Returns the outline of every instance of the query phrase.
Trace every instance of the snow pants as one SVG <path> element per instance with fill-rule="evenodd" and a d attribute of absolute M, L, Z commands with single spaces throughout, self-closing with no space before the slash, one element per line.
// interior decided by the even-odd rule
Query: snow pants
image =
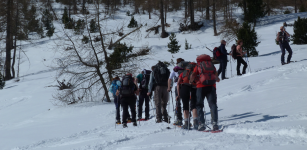
<path fill-rule="evenodd" d="M 227 58 L 226 60 L 222 59 L 219 59 L 220 63 L 220 66 L 218 70 L 218 77 L 222 72 L 222 79 L 225 79 L 225 75 L 227 66 Z"/>
<path fill-rule="evenodd" d="M 292 57 L 292 53 L 293 53 L 291 48 L 288 42 L 282 42 L 284 43 L 280 42 L 280 46 L 282 53 L 281 57 L 281 61 L 282 63 L 286 61 L 284 60 L 285 58 L 285 50 L 287 50 L 289 54 L 288 53 L 287 62 L 288 64 L 290 62 Z"/>
<path fill-rule="evenodd" d="M 189 111 L 189 106 L 190 108 L 190 110 L 192 110 L 196 108 L 196 101 L 197 101 L 196 97 L 196 93 L 197 89 L 195 88 L 190 87 L 192 86 L 182 85 L 180 89 L 180 96 L 182 100 L 183 106 L 183 110 L 185 110 Z M 190 105 L 189 105 L 190 99 L 191 101 Z"/>
<path fill-rule="evenodd" d="M 155 102 L 156 108 L 156 118 L 158 119 L 162 119 L 162 115 L 163 117 L 164 118 L 168 118 L 167 108 L 166 108 L 169 98 L 169 94 L 167 90 L 168 87 L 166 86 L 156 86 L 154 93 Z"/>
<path fill-rule="evenodd" d="M 238 56 L 237 59 L 237 74 L 240 74 L 240 68 L 242 63 L 244 65 L 242 74 L 245 74 L 246 72 L 247 66 L 248 66 L 246 62 L 245 62 L 241 56 Z"/>
<path fill-rule="evenodd" d="M 196 94 L 197 100 L 196 108 L 197 110 L 198 119 L 201 124 L 205 124 L 205 114 L 203 110 L 204 106 L 204 100 L 206 97 L 210 108 L 211 116 L 211 121 L 212 125 L 217 125 L 218 121 L 218 117 L 217 102 L 216 88 L 213 86 L 209 86 L 207 87 L 197 88 Z"/>
<path fill-rule="evenodd" d="M 183 120 L 182 115 L 181 103 L 181 99 L 180 97 L 177 101 L 176 99 L 176 116 L 178 120 Z M 175 97 L 177 97 L 178 96 L 177 87 L 176 85 L 175 87 Z"/>
<path fill-rule="evenodd" d="M 134 95 L 133 97 L 125 98 L 121 98 L 121 103 L 123 110 L 123 121 L 121 122 L 126 123 L 127 123 L 127 119 L 131 116 L 129 114 L 128 107 L 130 107 L 132 119 L 132 122 L 136 122 L 136 107 L 135 109 L 136 103 L 136 98 Z"/>
<path fill-rule="evenodd" d="M 143 104 L 145 101 L 145 118 L 149 118 L 149 108 L 150 110 L 149 105 L 149 95 L 148 97 L 147 92 L 144 92 L 142 91 L 139 96 L 139 100 L 138 111 L 138 118 L 142 118 L 142 114 L 143 108 L 142 110 Z"/>

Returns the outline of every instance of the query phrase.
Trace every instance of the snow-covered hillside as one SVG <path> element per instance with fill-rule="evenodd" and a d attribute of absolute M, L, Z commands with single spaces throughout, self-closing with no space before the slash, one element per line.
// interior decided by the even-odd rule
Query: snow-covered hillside
<path fill-rule="evenodd" d="M 234 76 L 236 71 L 236 65 L 233 61 L 228 64 L 227 73 L 229 80 L 224 80 L 217 84 L 219 124 L 225 126 L 224 132 L 216 134 L 182 130 L 171 126 L 170 130 L 165 128 L 169 125 L 165 123 L 156 124 L 154 118 L 135 127 L 128 123 L 128 128 L 123 129 L 121 125 L 115 126 L 115 108 L 113 103 L 99 102 L 86 103 L 63 106 L 53 105 L 57 103 L 51 98 L 56 89 L 48 86 L 56 84 L 55 79 L 56 70 L 50 69 L 54 59 L 61 57 L 54 48 L 57 39 L 56 35 L 52 39 L 46 38 L 23 46 L 32 64 L 22 63 L 21 76 L 20 82 L 8 81 L 4 90 L 0 90 L 0 150 L 30 150 L 34 149 L 47 150 L 67 150 L 71 149 L 82 150 L 115 150 L 150 149 L 154 150 L 161 149 L 167 149 L 185 150 L 189 149 L 222 150 L 254 149 L 285 150 L 291 149 L 300 150 L 305 150 L 307 145 L 307 45 L 291 45 L 293 52 L 292 60 L 299 61 L 288 65 L 281 66 L 280 61 L 281 51 L 274 41 L 276 33 L 284 21 L 293 23 L 297 16 L 307 17 L 307 13 L 301 13 L 288 15 L 265 17 L 256 29 L 261 42 L 257 49 L 261 56 L 249 59 L 249 63 L 251 72 L 241 77 Z M 211 54 L 205 47 L 213 48 L 219 45 L 220 37 L 213 36 L 213 30 L 210 26 L 211 22 L 207 22 L 205 27 L 199 31 L 190 33 L 178 33 L 179 24 L 174 21 L 179 21 L 182 16 L 182 12 L 169 13 L 167 22 L 171 23 L 171 27 L 165 29 L 169 32 L 175 32 L 178 40 L 182 46 L 180 52 L 172 55 L 167 50 L 168 38 L 162 39 L 152 33 L 147 39 L 145 30 L 157 23 L 158 17 L 148 20 L 148 15 L 136 15 L 135 19 L 140 23 L 149 25 L 141 29 L 141 37 L 126 41 L 137 48 L 146 45 L 152 48 L 151 55 L 145 56 L 141 68 L 149 68 L 159 60 L 168 61 L 181 57 L 189 61 L 195 61 L 198 54 Z M 123 10 L 116 14 L 115 19 L 108 22 L 107 27 L 115 27 L 123 22 L 127 24 L 130 19 Z M 184 50 L 184 42 L 186 38 L 192 46 L 192 50 Z M 169 110 L 170 116 L 174 116 L 172 103 L 170 99 Z M 57 34 L 61 34 L 60 24 L 55 23 Z M 209 108 L 206 102 L 207 119 L 210 118 Z M 287 27 L 288 33 L 293 33 L 292 27 Z M 228 43 L 227 47 L 228 51 L 233 43 Z M 151 107 L 150 114 L 154 115 Z"/>

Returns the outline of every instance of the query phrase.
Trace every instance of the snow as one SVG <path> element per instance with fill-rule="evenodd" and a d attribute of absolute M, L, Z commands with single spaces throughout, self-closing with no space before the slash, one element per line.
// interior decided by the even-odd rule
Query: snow
<path fill-rule="evenodd" d="M 297 16 L 307 17 L 307 13 L 294 14 L 265 17 L 261 21 L 262 23 L 256 29 L 261 42 L 257 48 L 260 57 L 249 58 L 251 72 L 241 77 L 236 77 L 236 63 L 228 62 L 227 73 L 229 80 L 224 80 L 217 84 L 219 119 L 219 124 L 225 127 L 224 132 L 214 134 L 195 131 L 185 131 L 171 126 L 170 130 L 165 128 L 169 125 L 165 123 L 156 124 L 154 119 L 141 123 L 136 128 L 129 124 L 127 129 L 123 129 L 121 125 L 114 126 L 115 108 L 113 103 L 99 102 L 91 102 L 66 106 L 58 105 L 51 96 L 56 92 L 56 88 L 47 86 L 56 85 L 55 77 L 56 69 L 50 68 L 55 58 L 61 58 L 60 54 L 54 49 L 57 37 L 53 36 L 51 41 L 48 37 L 23 46 L 32 64 L 26 62 L 21 65 L 21 77 L 19 82 L 8 81 L 4 90 L 0 90 L 0 150 L 30 150 L 34 149 L 51 150 L 65 150 L 69 149 L 82 150 L 89 150 L 116 149 L 120 150 L 149 149 L 175 149 L 179 150 L 194 149 L 214 150 L 263 149 L 288 149 L 305 150 L 307 146 L 307 70 L 307 50 L 306 45 L 291 45 L 293 52 L 292 60 L 299 62 L 282 66 L 280 64 L 280 50 L 274 41 L 276 33 L 284 21 L 293 23 Z M 153 20 L 148 20 L 148 15 L 136 15 L 134 19 L 143 24 L 148 21 L 148 26 L 141 29 L 142 38 L 133 35 L 126 41 L 138 48 L 144 45 L 152 47 L 151 55 L 145 56 L 140 68 L 149 68 L 159 60 L 168 61 L 181 57 L 189 61 L 195 61 L 197 55 L 204 54 L 211 54 L 205 47 L 212 48 L 219 45 L 220 37 L 214 37 L 211 22 L 206 22 L 207 26 L 198 31 L 190 33 L 178 33 L 179 24 L 172 20 L 181 20 L 182 12 L 168 13 L 168 22 L 172 26 L 165 29 L 169 32 L 175 32 L 178 40 L 182 45 L 179 54 L 170 54 L 167 49 L 168 38 L 162 39 L 156 35 L 150 34 L 149 38 L 143 38 L 148 34 L 144 31 L 157 22 L 157 16 L 153 16 Z M 107 23 L 109 28 L 116 27 L 123 23 L 127 24 L 130 19 L 123 11 L 115 15 L 116 19 Z M 192 46 L 192 50 L 184 50 L 184 42 L 186 38 Z M 206 116 L 209 124 L 210 113 L 208 105 L 205 103 Z M 60 24 L 55 23 L 57 35 L 62 35 Z M 174 116 L 171 98 L 169 104 L 169 115 Z M 287 27 L 288 33 L 293 34 L 292 27 Z M 227 47 L 228 51 L 233 43 L 228 43 Z M 132 29 L 124 29 L 126 33 Z M 149 114 L 153 114 L 152 108 Z"/>

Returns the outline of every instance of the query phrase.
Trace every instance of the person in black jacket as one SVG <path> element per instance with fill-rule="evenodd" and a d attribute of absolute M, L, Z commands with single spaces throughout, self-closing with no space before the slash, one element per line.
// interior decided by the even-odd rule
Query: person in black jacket
<path fill-rule="evenodd" d="M 227 52 L 227 51 L 225 47 L 226 46 L 226 42 L 227 41 L 223 40 L 222 39 L 221 44 L 219 48 L 221 53 L 220 59 L 219 57 L 220 65 L 218 72 L 218 74 L 219 76 L 222 72 L 222 80 L 227 79 L 229 79 L 225 77 L 225 74 L 227 66 L 227 55 L 231 55 L 228 53 Z"/>

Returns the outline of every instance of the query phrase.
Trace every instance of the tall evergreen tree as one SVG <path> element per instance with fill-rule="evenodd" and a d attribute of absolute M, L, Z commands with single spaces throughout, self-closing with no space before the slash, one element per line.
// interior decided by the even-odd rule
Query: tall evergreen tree
<path fill-rule="evenodd" d="M 37 18 L 37 16 L 36 7 L 33 5 L 32 5 L 30 10 L 28 12 L 27 18 L 28 22 L 26 27 L 28 31 L 29 30 L 31 32 L 37 32 L 39 29 L 39 20 L 35 18 Z"/>
<path fill-rule="evenodd" d="M 46 30 L 48 30 L 52 27 L 51 26 L 53 19 L 53 17 L 49 10 L 47 9 L 45 9 L 45 11 L 43 13 L 41 20 L 44 26 L 45 28 L 46 26 Z"/>
<path fill-rule="evenodd" d="M 244 14 L 245 21 L 252 22 L 254 23 L 254 26 L 256 26 L 257 19 L 264 17 L 266 13 L 265 8 L 266 10 L 266 7 L 264 3 L 263 4 L 263 0 L 244 0 L 247 1 L 247 10 Z"/>
<path fill-rule="evenodd" d="M 91 19 L 90 24 L 90 32 L 93 33 L 97 32 L 98 30 L 98 26 L 94 19 Z"/>
<path fill-rule="evenodd" d="M 178 40 L 177 42 L 176 35 L 173 33 L 172 32 L 169 38 L 170 39 L 170 43 L 168 43 L 168 51 L 173 54 L 176 53 L 178 53 L 180 49 L 180 47 L 182 46 L 178 45 Z"/>
<path fill-rule="evenodd" d="M 260 42 L 258 40 L 257 34 L 254 27 L 252 29 L 251 25 L 248 24 L 248 22 L 244 22 L 241 28 L 238 30 L 237 35 L 237 40 L 242 39 L 244 43 L 243 46 L 243 50 L 246 50 L 247 52 L 248 57 L 253 56 L 253 57 L 258 56 L 258 51 L 256 51 L 256 47 L 258 46 Z"/>
<path fill-rule="evenodd" d="M 293 41 L 293 44 L 307 44 L 307 18 L 303 18 L 297 17 L 299 18 L 295 21 L 293 29 L 294 31 L 294 33 L 291 40 Z"/>

